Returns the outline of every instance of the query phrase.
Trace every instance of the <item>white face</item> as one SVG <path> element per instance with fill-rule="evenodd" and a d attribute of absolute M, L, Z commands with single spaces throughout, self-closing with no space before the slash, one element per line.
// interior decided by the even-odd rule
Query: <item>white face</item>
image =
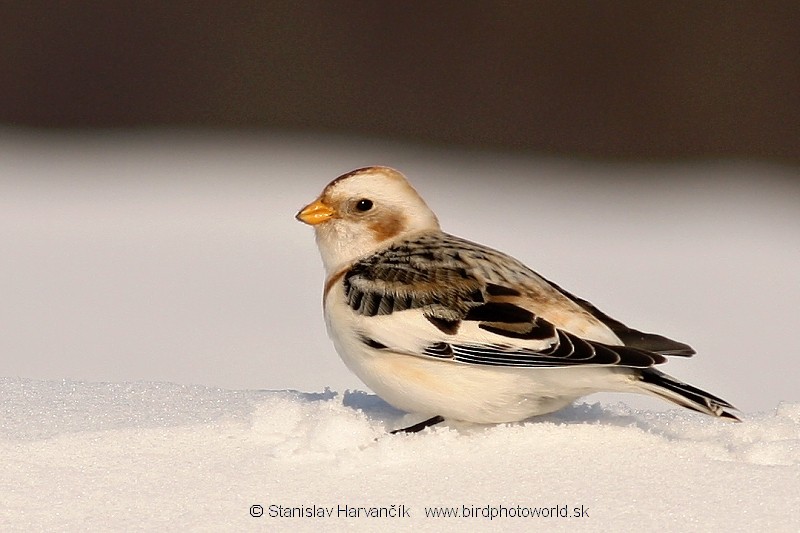
<path fill-rule="evenodd" d="M 318 246 L 326 269 L 329 275 L 358 258 L 369 254 L 384 246 L 390 241 L 417 232 L 439 230 L 438 220 L 419 195 L 408 183 L 401 173 L 386 167 L 368 167 L 341 176 L 328 185 L 317 200 L 304 208 L 297 216 L 299 220 L 314 226 Z"/>

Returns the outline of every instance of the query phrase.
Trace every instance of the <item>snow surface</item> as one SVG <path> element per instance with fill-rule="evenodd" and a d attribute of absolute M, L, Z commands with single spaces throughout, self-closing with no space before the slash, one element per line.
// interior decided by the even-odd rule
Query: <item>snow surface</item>
<path fill-rule="evenodd" d="M 800 531 L 800 400 L 797 383 L 800 235 L 800 182 L 797 169 L 735 162 L 661 166 L 610 164 L 428 149 L 383 143 L 336 139 L 178 134 L 41 136 L 0 130 L 0 377 L 0 531 L 109 530 L 405 530 L 568 530 Z M 634 395 L 598 395 L 556 414 L 522 424 L 492 427 L 449 425 L 416 435 L 388 436 L 385 431 L 419 421 L 386 406 L 345 369 L 326 338 L 319 305 L 322 271 L 310 231 L 291 217 L 334 176 L 366 164 L 388 164 L 406 172 L 451 232 L 508 251 L 551 279 L 632 326 L 672 336 L 697 348 L 696 358 L 671 361 L 664 370 L 727 399 L 742 409 L 743 424 L 727 423 Z M 585 506 L 590 516 L 582 518 L 424 518 L 424 506 L 519 507 Z M 411 518 L 270 518 L 269 505 L 364 508 L 410 509 Z M 251 504 L 266 509 L 261 518 L 250 517 Z"/>
<path fill-rule="evenodd" d="M 389 407 L 373 395 L 361 392 L 234 391 L 164 383 L 94 383 L 2 379 L 3 415 L 0 439 L 0 528 L 4 531 L 113 530 L 268 531 L 379 530 L 468 531 L 474 530 L 549 531 L 797 531 L 800 526 L 800 403 L 782 404 L 773 413 L 746 415 L 744 424 L 727 423 L 684 411 L 657 413 L 617 405 L 581 404 L 535 422 L 492 427 L 466 426 L 437 427 L 416 435 L 388 436 L 386 430 L 418 421 Z M 425 518 L 425 506 L 470 507 L 584 507 L 589 515 L 581 518 Z M 331 518 L 270 518 L 269 506 L 334 508 Z M 381 518 L 338 516 L 339 508 L 388 508 L 408 508 L 409 517 Z M 251 505 L 261 505 L 266 513 L 258 519 L 249 515 Z"/>

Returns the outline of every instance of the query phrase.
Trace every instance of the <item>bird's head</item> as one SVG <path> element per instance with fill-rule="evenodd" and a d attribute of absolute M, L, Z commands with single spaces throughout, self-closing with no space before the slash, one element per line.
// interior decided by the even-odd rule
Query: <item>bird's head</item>
<path fill-rule="evenodd" d="M 295 218 L 314 227 L 317 243 L 326 269 L 330 274 L 359 258 L 374 252 L 386 245 L 391 241 L 419 232 L 440 230 L 437 218 L 417 192 L 400 172 L 387 167 L 372 166 L 355 170 L 337 178 L 327 185 L 319 197 L 301 210 Z"/>

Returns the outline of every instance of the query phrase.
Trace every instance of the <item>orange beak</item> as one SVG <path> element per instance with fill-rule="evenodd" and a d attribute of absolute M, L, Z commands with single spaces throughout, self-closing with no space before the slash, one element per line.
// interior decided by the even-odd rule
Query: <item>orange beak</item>
<path fill-rule="evenodd" d="M 319 199 L 306 206 L 296 215 L 296 219 L 306 224 L 314 226 L 324 222 L 331 218 L 334 215 L 335 211 L 323 203 Z"/>

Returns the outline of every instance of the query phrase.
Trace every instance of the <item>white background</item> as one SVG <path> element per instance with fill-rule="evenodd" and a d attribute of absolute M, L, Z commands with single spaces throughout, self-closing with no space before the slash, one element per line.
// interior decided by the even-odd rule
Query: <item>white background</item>
<path fill-rule="evenodd" d="M 798 399 L 796 372 L 800 349 L 800 174 L 794 169 L 728 162 L 663 166 L 621 165 L 414 148 L 386 143 L 260 136 L 120 135 L 37 137 L 5 132 L 0 145 L 0 376 L 118 382 L 148 380 L 247 389 L 339 390 L 364 387 L 343 366 L 326 338 L 320 305 L 322 270 L 311 230 L 292 217 L 335 176 L 363 165 L 386 164 L 404 171 L 439 216 L 445 230 L 510 253 L 550 279 L 631 326 L 667 335 L 691 344 L 699 354 L 690 360 L 673 359 L 664 369 L 730 400 L 744 411 L 772 409 L 780 400 Z"/>

